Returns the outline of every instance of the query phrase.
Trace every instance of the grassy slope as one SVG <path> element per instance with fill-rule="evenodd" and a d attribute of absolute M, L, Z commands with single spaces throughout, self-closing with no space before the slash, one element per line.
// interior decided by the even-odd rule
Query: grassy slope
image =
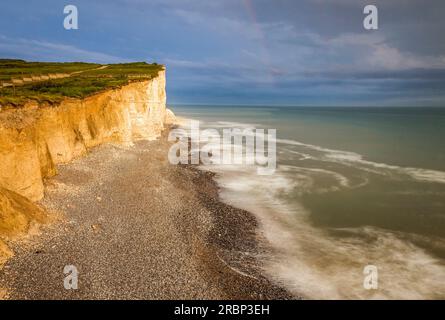
<path fill-rule="evenodd" d="M 20 60 L 4 60 L 0 59 L 0 81 L 8 82 L 12 79 L 20 79 L 24 77 L 35 75 L 44 75 L 58 73 L 70 73 L 79 71 L 83 72 L 64 79 L 55 79 L 31 83 L 19 86 L 13 87 L 0 88 L 0 105 L 7 106 L 5 105 L 20 106 L 30 100 L 35 100 L 41 102 L 56 103 L 61 101 L 64 97 L 83 98 L 87 96 L 106 89 L 118 87 L 127 84 L 132 81 L 148 80 L 156 76 L 165 67 L 155 64 L 148 64 L 144 62 L 121 64 L 109 64 L 106 68 L 98 70 L 102 65 L 96 64 L 75 62 L 73 63 L 55 63 L 27 62 Z"/>

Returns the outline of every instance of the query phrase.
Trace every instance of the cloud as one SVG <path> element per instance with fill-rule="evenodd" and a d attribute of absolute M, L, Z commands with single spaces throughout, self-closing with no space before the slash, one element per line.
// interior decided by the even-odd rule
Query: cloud
<path fill-rule="evenodd" d="M 167 65 L 169 99 L 182 100 L 231 101 L 237 103 L 239 99 L 252 102 L 289 102 L 309 104 L 348 104 L 366 101 L 370 104 L 405 103 L 410 104 L 431 101 L 438 105 L 445 94 L 445 41 L 442 41 L 445 21 L 442 16 L 445 9 L 445 2 L 441 0 L 430 0 L 426 6 L 421 0 L 373 0 L 379 9 L 379 31 L 367 31 L 363 29 L 363 7 L 370 2 L 366 0 L 231 0 L 219 1 L 197 0 L 137 0 L 95 1 L 77 0 L 80 10 L 81 30 L 67 38 L 63 31 L 51 27 L 56 23 L 61 29 L 60 10 L 48 13 L 47 4 L 53 5 L 56 1 L 42 0 L 30 4 L 29 12 L 14 21 L 19 5 L 7 3 L 0 14 L 0 24 L 14 26 L 2 30 L 9 38 L 0 40 L 0 55 L 36 60 L 85 60 L 97 62 L 110 62 L 125 61 L 120 57 L 142 60 L 147 56 Z M 35 28 L 28 28 L 30 12 L 36 19 Z"/>
<path fill-rule="evenodd" d="M 7 57 L 21 58 L 27 60 L 61 61 L 77 61 L 101 63 L 107 63 L 128 62 L 128 60 L 123 58 L 117 57 L 103 53 L 86 50 L 70 45 L 45 41 L 25 39 L 12 39 L 0 34 L 0 51 L 2 56 Z"/>

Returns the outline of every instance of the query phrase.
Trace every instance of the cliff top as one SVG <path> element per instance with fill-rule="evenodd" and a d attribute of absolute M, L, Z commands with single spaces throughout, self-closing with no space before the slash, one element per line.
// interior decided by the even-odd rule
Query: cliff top
<path fill-rule="evenodd" d="M 163 65 L 140 62 L 120 64 L 110 64 L 104 65 L 91 63 L 73 62 L 64 63 L 44 62 L 29 62 L 13 59 L 0 59 L 0 106 L 20 106 L 31 100 L 50 103 L 58 103 L 66 97 L 77 98 L 82 98 L 107 89 L 119 87 L 134 81 L 150 80 L 164 69 Z"/>

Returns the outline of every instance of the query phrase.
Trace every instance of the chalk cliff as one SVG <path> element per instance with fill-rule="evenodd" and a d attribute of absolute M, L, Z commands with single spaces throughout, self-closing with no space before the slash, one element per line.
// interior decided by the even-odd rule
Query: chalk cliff
<path fill-rule="evenodd" d="M 21 108 L 2 110 L 0 116 L 0 232 L 2 225 L 14 221 L 16 213 L 17 203 L 25 207 L 29 206 L 28 199 L 32 201 L 40 200 L 44 195 L 44 178 L 57 174 L 57 164 L 64 163 L 86 154 L 90 148 L 106 142 L 115 142 L 130 145 L 137 139 L 154 139 L 159 136 L 165 126 L 175 121 L 173 113 L 166 109 L 165 71 L 161 71 L 158 76 L 149 81 L 134 82 L 120 88 L 105 91 L 83 99 L 66 99 L 57 105 L 30 103 Z"/>
<path fill-rule="evenodd" d="M 43 178 L 57 174 L 56 164 L 68 162 L 74 158 L 85 155 L 90 148 L 106 142 L 119 142 L 129 145 L 136 139 L 153 139 L 159 136 L 165 125 L 174 121 L 174 115 L 166 107 L 165 78 L 165 71 L 161 71 L 157 77 L 149 81 L 135 82 L 118 89 L 106 91 L 81 100 L 73 99 L 67 99 L 58 105 L 54 106 L 30 103 L 22 108 L 0 111 L 0 187 L 13 191 L 34 201 L 41 199 L 43 195 Z"/>

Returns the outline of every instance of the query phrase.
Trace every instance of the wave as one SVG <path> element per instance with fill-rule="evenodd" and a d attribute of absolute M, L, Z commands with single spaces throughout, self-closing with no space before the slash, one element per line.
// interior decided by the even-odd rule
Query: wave
<path fill-rule="evenodd" d="M 310 223 L 308 211 L 298 202 L 290 203 L 282 199 L 287 195 L 293 194 L 294 190 L 309 190 L 313 188 L 314 181 L 310 174 L 305 174 L 308 168 L 284 168 L 297 171 L 298 177 L 286 175 L 286 171 L 278 171 L 274 176 L 259 176 L 247 168 L 240 169 L 210 166 L 206 168 L 218 172 L 216 180 L 221 188 L 221 199 L 227 203 L 254 213 L 260 221 L 260 229 L 267 242 L 272 248 L 272 254 L 260 258 L 265 262 L 264 270 L 271 278 L 280 283 L 296 294 L 307 298 L 324 299 L 416 299 L 444 298 L 445 294 L 445 269 L 442 262 L 407 240 L 408 234 L 397 233 L 373 227 L 349 228 L 326 230 L 315 227 Z M 363 288 L 363 268 L 371 263 L 379 269 L 379 290 L 369 291 Z M 332 175 L 328 170 L 310 170 L 309 171 Z M 341 232 L 351 236 L 335 236 L 335 232 Z M 335 176 L 346 184 L 350 184 L 343 177 Z"/>
<path fill-rule="evenodd" d="M 274 141 L 278 144 L 297 146 L 320 152 L 321 156 L 316 156 L 301 152 L 295 151 L 289 151 L 301 156 L 300 160 L 316 159 L 323 161 L 339 163 L 345 165 L 354 166 L 366 171 L 381 175 L 386 175 L 395 174 L 407 176 L 418 181 L 437 183 L 445 184 L 445 172 L 441 171 L 421 168 L 408 167 L 404 167 L 382 163 L 375 162 L 364 159 L 363 155 L 354 152 L 332 149 L 288 139 L 277 139 Z M 246 123 L 226 121 L 205 121 L 199 120 L 201 127 L 218 128 L 228 128 L 253 129 L 262 126 L 254 123 Z M 181 127 L 190 128 L 190 121 L 199 121 L 195 119 L 187 119 L 188 123 L 183 123 Z M 254 134 L 251 132 L 244 132 L 244 134 Z"/>
<path fill-rule="evenodd" d="M 311 224 L 310 213 L 302 204 L 299 197 L 305 193 L 328 192 L 344 188 L 356 188 L 366 185 L 369 181 L 367 177 L 360 176 L 357 182 L 351 177 L 336 171 L 337 167 L 329 164 L 320 168 L 302 166 L 314 160 L 333 163 L 347 166 L 381 175 L 409 177 L 416 180 L 438 183 L 445 183 L 445 172 L 418 168 L 403 167 L 365 160 L 359 153 L 331 149 L 287 139 L 276 139 L 277 144 L 300 147 L 298 149 L 281 147 L 276 150 L 295 156 L 288 159 L 291 164 L 279 165 L 275 174 L 270 176 L 257 176 L 255 167 L 244 165 L 215 165 L 201 166 L 202 169 L 216 172 L 216 180 L 221 189 L 221 199 L 230 204 L 253 213 L 259 220 L 261 233 L 271 251 L 259 257 L 264 263 L 264 270 L 267 275 L 296 294 L 307 298 L 324 299 L 426 299 L 445 298 L 445 268 L 442 260 L 437 259 L 420 247 L 413 244 L 419 236 L 407 233 L 395 232 L 374 227 L 342 228 L 321 229 Z M 369 264 L 377 266 L 379 273 L 379 290 L 364 290 L 363 285 L 363 268 Z M 255 124 L 216 121 L 204 123 L 210 127 L 217 125 L 221 127 L 252 128 Z M 445 251 L 445 244 L 440 239 L 435 246 Z"/>
<path fill-rule="evenodd" d="M 331 149 L 309 144 L 307 144 L 293 140 L 287 139 L 276 139 L 277 143 L 281 144 L 299 146 L 324 153 L 322 156 L 317 158 L 318 160 L 334 162 L 349 165 L 362 165 L 361 169 L 367 170 L 377 174 L 387 175 L 388 171 L 408 176 L 418 181 L 431 182 L 445 184 L 445 172 L 436 170 L 408 167 L 404 167 L 382 163 L 375 162 L 364 160 L 362 155 L 354 152 Z M 371 170 L 369 167 L 377 169 L 384 169 L 382 170 Z"/>
<path fill-rule="evenodd" d="M 319 188 L 317 192 L 324 191 L 322 192 L 330 191 L 334 191 L 340 189 L 341 187 L 346 188 L 353 189 L 365 186 L 369 183 L 369 179 L 365 177 L 361 177 L 361 182 L 353 184 L 348 177 L 337 172 L 325 169 L 315 168 L 310 168 L 298 166 L 290 165 L 280 165 L 279 168 L 284 171 L 301 172 L 309 174 L 319 174 L 332 177 L 337 183 L 336 186 L 327 189 L 325 188 L 321 190 Z M 312 192 L 317 191 L 317 190 L 312 190 Z"/>

